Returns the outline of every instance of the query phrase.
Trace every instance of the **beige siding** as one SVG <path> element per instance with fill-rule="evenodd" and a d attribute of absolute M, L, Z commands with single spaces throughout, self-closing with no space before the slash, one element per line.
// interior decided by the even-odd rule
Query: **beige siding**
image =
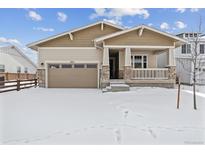
<path fill-rule="evenodd" d="M 72 33 L 73 37 L 73 40 L 70 39 L 69 35 L 67 35 L 45 42 L 41 44 L 39 44 L 39 47 L 93 47 L 94 45 L 93 40 L 98 37 L 100 37 L 104 35 L 111 34 L 111 33 L 119 31 L 119 29 L 112 27 L 108 25 L 104 24 L 104 28 L 105 29 L 101 30 L 101 24 L 100 24 L 93 26 L 86 29 L 85 29 Z"/>
<path fill-rule="evenodd" d="M 132 50 L 131 54 L 134 55 L 139 55 L 137 54 L 142 55 L 147 55 L 148 57 L 148 68 L 156 68 L 157 67 L 156 60 L 156 54 L 155 56 L 154 51 L 145 51 L 138 49 L 132 49 Z"/>
<path fill-rule="evenodd" d="M 45 61 L 80 61 L 93 61 L 102 62 L 102 51 L 94 49 L 62 49 L 58 48 L 60 49 L 39 49 L 39 68 L 43 68 L 45 66 L 40 66 L 41 63 L 45 63 Z"/>
<path fill-rule="evenodd" d="M 155 46 L 173 46 L 174 42 L 175 41 L 171 39 L 158 33 L 145 29 L 141 37 L 139 37 L 138 32 L 139 30 L 132 31 L 115 37 L 105 40 L 105 45 L 135 45 L 148 46 L 146 45 Z"/>

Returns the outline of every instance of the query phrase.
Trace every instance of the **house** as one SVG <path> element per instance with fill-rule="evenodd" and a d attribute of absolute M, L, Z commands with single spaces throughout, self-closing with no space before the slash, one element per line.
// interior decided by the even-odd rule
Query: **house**
<path fill-rule="evenodd" d="M 137 26 L 129 29 L 125 29 L 121 27 L 105 21 L 95 23 L 59 34 L 30 44 L 27 47 L 37 51 L 39 55 L 38 66 L 38 71 L 40 86 L 52 88 L 72 87 L 89 88 L 106 87 L 111 83 L 117 81 L 125 83 L 131 86 L 152 86 L 173 87 L 175 83 L 176 72 L 175 68 L 174 49 L 186 41 L 185 40 L 176 36 L 163 32 L 145 25 Z M 165 52 L 167 53 L 168 64 L 163 68 L 158 68 L 156 56 Z"/>
<path fill-rule="evenodd" d="M 36 73 L 37 66 L 17 47 L 13 45 L 6 45 L 8 46 L 4 46 L 0 47 L 0 72 L 18 73 L 32 73 L 32 74 Z"/>
<path fill-rule="evenodd" d="M 197 59 L 200 61 L 201 66 L 197 66 L 200 68 L 197 68 L 199 72 L 198 71 L 196 80 L 197 84 L 205 84 L 205 36 L 198 33 L 189 33 L 185 32 L 187 33 L 182 33 L 177 35 L 177 36 L 187 40 L 188 43 L 181 46 L 175 49 L 176 65 L 176 69 L 177 75 L 180 79 L 182 83 L 187 84 L 192 84 L 193 82 L 193 73 L 189 73 L 192 72 L 193 72 L 193 64 L 191 61 L 191 54 L 192 56 L 191 50 L 192 52 L 194 51 L 190 49 L 192 48 L 193 50 L 195 43 L 195 39 L 198 38 L 199 38 L 199 43 L 197 49 L 197 51 L 199 55 Z"/>

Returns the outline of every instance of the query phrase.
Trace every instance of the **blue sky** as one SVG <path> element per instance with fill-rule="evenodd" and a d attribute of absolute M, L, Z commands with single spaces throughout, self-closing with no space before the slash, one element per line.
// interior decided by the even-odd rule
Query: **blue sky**
<path fill-rule="evenodd" d="M 24 46 L 29 43 L 44 38 L 78 27 L 95 22 L 101 20 L 106 20 L 126 27 L 127 28 L 132 27 L 136 25 L 142 24 L 146 24 L 157 28 L 170 33 L 176 34 L 182 32 L 189 31 L 193 31 L 197 29 L 197 24 L 199 20 L 199 15 L 201 15 L 204 22 L 205 22 L 205 9 L 140 9 L 132 9 L 126 8 L 128 9 L 0 9 L 0 17 L 1 21 L 0 26 L 0 42 L 8 42 L 12 43 L 17 44 L 26 50 L 26 54 L 27 54 L 35 61 L 36 59 L 30 50 L 27 50 Z"/>

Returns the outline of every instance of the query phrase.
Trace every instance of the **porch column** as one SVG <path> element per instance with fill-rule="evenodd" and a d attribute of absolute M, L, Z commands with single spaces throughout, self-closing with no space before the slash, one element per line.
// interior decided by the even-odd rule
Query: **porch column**
<path fill-rule="evenodd" d="M 131 49 L 129 48 L 125 48 L 125 59 L 124 74 L 124 79 L 126 80 L 130 80 L 131 78 Z"/>
<path fill-rule="evenodd" d="M 175 83 L 176 77 L 176 66 L 175 62 L 174 49 L 173 48 L 169 48 L 168 51 L 168 55 L 167 53 L 168 57 L 168 67 L 167 65 L 168 69 L 168 78 L 172 80 L 173 80 L 174 84 Z"/>
<path fill-rule="evenodd" d="M 103 57 L 102 72 L 102 80 L 104 81 L 108 81 L 109 79 L 109 73 L 110 75 L 109 68 L 109 48 L 107 48 L 105 47 L 103 51 Z"/>
<path fill-rule="evenodd" d="M 173 48 L 169 48 L 168 51 L 168 55 L 167 53 L 168 57 L 168 66 L 175 66 L 175 62 L 174 49 Z"/>

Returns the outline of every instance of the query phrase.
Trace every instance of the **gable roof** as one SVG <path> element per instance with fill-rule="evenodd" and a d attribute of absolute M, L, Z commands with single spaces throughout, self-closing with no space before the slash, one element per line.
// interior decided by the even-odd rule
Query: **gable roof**
<path fill-rule="evenodd" d="M 36 64 L 33 63 L 21 50 L 17 47 L 13 45 L 10 45 L 6 46 L 0 47 L 0 51 L 3 52 L 10 49 L 15 49 L 15 51 L 19 54 L 28 62 L 35 68 L 37 68 Z"/>
<path fill-rule="evenodd" d="M 174 35 L 164 32 L 161 31 L 157 29 L 144 25 L 140 25 L 132 28 L 117 32 L 103 36 L 95 39 L 94 41 L 96 42 L 100 42 L 107 39 L 111 38 L 127 33 L 138 29 L 145 28 L 149 30 L 160 34 L 174 39 L 185 43 L 187 41 L 183 39 Z"/>
<path fill-rule="evenodd" d="M 48 41 L 62 36 L 71 34 L 72 33 L 88 28 L 99 24 L 104 24 L 108 25 L 112 27 L 114 27 L 120 30 L 124 30 L 124 28 L 120 26 L 114 24 L 106 21 L 99 21 L 94 23 L 81 27 L 68 31 L 52 36 L 38 41 L 28 44 L 27 47 L 31 48 L 37 45 Z"/>

